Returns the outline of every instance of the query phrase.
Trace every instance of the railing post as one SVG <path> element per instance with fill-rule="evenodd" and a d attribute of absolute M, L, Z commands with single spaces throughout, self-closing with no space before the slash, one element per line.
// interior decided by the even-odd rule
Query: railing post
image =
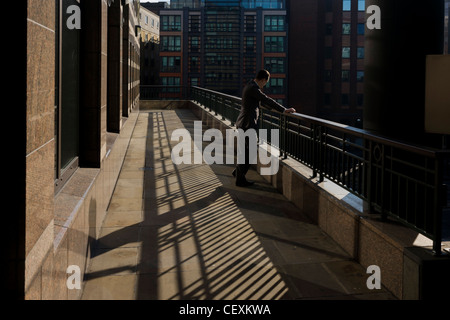
<path fill-rule="evenodd" d="M 433 233 L 434 233 L 433 246 L 433 254 L 439 257 L 442 253 L 441 245 L 442 239 L 442 226 L 444 199 L 446 200 L 445 187 L 443 183 L 443 160 L 438 153 L 435 160 L 435 182 L 434 203 L 434 207 L 433 217 L 434 219 L 433 224 L 434 228 Z"/>
<path fill-rule="evenodd" d="M 317 176 L 317 171 L 318 173 L 316 161 L 317 157 L 316 152 L 316 143 L 315 139 L 316 133 L 315 126 L 312 122 L 311 124 L 310 130 L 311 138 L 311 148 L 310 152 L 312 156 L 311 158 L 311 162 L 313 173 L 312 178 L 316 178 Z"/>
<path fill-rule="evenodd" d="M 381 194 L 381 220 L 386 222 L 387 218 L 386 207 L 388 192 L 389 194 L 390 190 L 386 190 L 385 183 L 386 185 L 386 146 L 382 144 L 381 151 L 381 180 L 380 184 L 381 184 L 380 190 Z"/>
<path fill-rule="evenodd" d="M 285 115 L 281 114 L 280 115 L 280 129 L 282 132 L 282 145 L 280 149 L 283 153 L 283 158 L 284 160 L 287 159 L 287 120 Z"/>
<path fill-rule="evenodd" d="M 366 159 L 366 170 L 364 180 L 364 185 L 365 191 L 370 213 L 373 212 L 373 203 L 372 205 L 373 197 L 372 193 L 373 191 L 372 185 L 373 171 L 373 142 L 370 140 L 366 140 L 365 139 L 364 144 L 366 147 L 364 159 Z"/>
<path fill-rule="evenodd" d="M 225 98 L 224 101 L 227 101 L 223 103 L 223 105 L 221 113 L 221 119 L 224 120 L 226 119 L 225 115 L 226 115 L 228 108 L 226 104 L 226 102 L 228 102 L 227 98 L 226 100 Z"/>
<path fill-rule="evenodd" d="M 320 125 L 312 124 L 312 151 L 313 157 L 312 162 L 313 170 L 313 174 L 312 178 L 316 178 L 319 174 L 319 181 L 322 182 L 324 181 L 323 169 L 323 165 L 322 136 L 322 128 Z"/>
<path fill-rule="evenodd" d="M 318 143 L 319 147 L 319 182 L 323 182 L 324 180 L 324 171 L 325 155 L 325 151 L 326 149 L 323 143 L 324 135 L 323 131 L 327 132 L 326 131 L 326 128 L 319 126 L 319 139 Z"/>

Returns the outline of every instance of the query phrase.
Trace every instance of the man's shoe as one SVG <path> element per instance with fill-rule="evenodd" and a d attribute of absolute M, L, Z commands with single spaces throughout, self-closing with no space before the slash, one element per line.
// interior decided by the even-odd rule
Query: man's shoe
<path fill-rule="evenodd" d="M 248 187 L 254 185 L 254 182 L 250 181 L 245 181 L 241 182 L 236 182 L 236 186 L 243 187 Z"/>

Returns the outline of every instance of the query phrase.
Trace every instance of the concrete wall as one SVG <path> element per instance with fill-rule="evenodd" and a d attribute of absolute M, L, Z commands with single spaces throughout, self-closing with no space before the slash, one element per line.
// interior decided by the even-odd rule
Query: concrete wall
<path fill-rule="evenodd" d="M 66 282 L 70 275 L 66 272 L 68 267 L 74 265 L 80 267 L 82 281 L 86 268 L 89 264 L 93 246 L 97 238 L 111 198 L 137 118 L 137 113 L 132 113 L 121 130 L 121 134 L 116 136 L 114 145 L 107 153 L 101 164 L 101 168 L 79 168 L 65 186 L 54 198 L 54 218 L 50 222 L 46 230 L 40 237 L 45 240 L 48 236 L 48 241 L 40 240 L 33 247 L 27 257 L 26 266 L 26 299 L 39 300 L 70 300 L 79 299 L 82 290 L 68 288 Z"/>
<path fill-rule="evenodd" d="M 11 118 L 20 134 L 17 139 L 11 139 L 21 151 L 11 161 L 15 166 L 9 170 L 16 175 L 11 188 L 16 197 L 11 199 L 14 207 L 5 225 L 10 229 L 7 233 L 8 242 L 6 250 L 7 272 L 7 295 L 22 299 L 78 299 L 82 290 L 69 289 L 66 284 L 68 277 L 67 268 L 72 265 L 80 267 L 82 278 L 91 253 L 91 245 L 96 239 L 119 173 L 137 116 L 131 110 L 139 104 L 139 49 L 133 28 L 127 36 L 127 43 L 132 40 L 135 46 L 129 59 L 131 66 L 115 73 L 116 80 L 123 74 L 131 73 L 128 78 L 133 84 L 132 94 L 122 108 L 127 110 L 127 119 L 121 112 L 120 107 L 112 107 L 108 102 L 108 90 L 114 89 L 107 80 L 108 68 L 108 30 L 114 23 L 108 24 L 108 3 L 102 0 L 83 0 L 77 1 L 82 11 L 80 37 L 81 49 L 79 109 L 80 123 L 75 123 L 80 132 L 77 143 L 80 167 L 74 164 L 70 171 L 73 175 L 66 179 L 55 177 L 57 172 L 62 176 L 62 170 L 55 164 L 58 160 L 58 138 L 55 126 L 62 125 L 55 107 L 60 107 L 56 92 L 59 65 L 56 17 L 59 13 L 54 0 L 28 0 L 18 7 L 19 20 L 26 24 L 21 30 L 22 41 L 26 42 L 26 52 L 19 51 L 14 61 L 21 66 L 26 62 L 17 85 L 22 92 L 17 97 L 21 99 Z M 116 65 L 120 64 L 121 48 L 120 41 L 114 45 Z M 108 117 L 114 113 L 116 125 L 113 129 L 107 127 Z M 118 7 L 115 27 L 120 28 L 122 18 Z M 128 82 L 122 82 L 121 86 L 128 92 Z M 62 29 L 67 25 L 62 20 Z M 136 18 L 136 13 L 129 13 Z"/>

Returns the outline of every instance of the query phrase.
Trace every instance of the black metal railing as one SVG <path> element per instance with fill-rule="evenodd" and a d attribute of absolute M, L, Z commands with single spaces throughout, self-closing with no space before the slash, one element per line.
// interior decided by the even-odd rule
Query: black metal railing
<path fill-rule="evenodd" d="M 190 87 L 186 86 L 176 85 L 140 85 L 140 100 L 181 100 L 190 98 Z"/>
<path fill-rule="evenodd" d="M 389 216 L 433 240 L 433 250 L 437 255 L 441 255 L 443 208 L 446 204 L 447 198 L 443 179 L 444 173 L 444 165 L 449 157 L 449 152 L 419 146 L 415 146 L 375 135 L 363 130 L 337 123 L 301 114 L 282 114 L 275 112 L 260 110 L 260 129 L 279 129 L 279 149 L 284 158 L 291 157 L 312 169 L 315 177 L 331 180 L 368 203 L 372 212 L 380 213 L 383 219 Z M 214 91 L 197 87 L 191 87 L 191 99 L 203 105 L 211 111 L 234 124 L 241 106 L 241 99 Z M 274 144 L 269 135 L 268 143 Z"/>

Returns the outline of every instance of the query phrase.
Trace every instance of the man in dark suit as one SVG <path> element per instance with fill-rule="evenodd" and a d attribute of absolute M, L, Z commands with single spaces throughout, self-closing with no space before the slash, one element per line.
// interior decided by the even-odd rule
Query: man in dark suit
<path fill-rule="evenodd" d="M 269 82 L 270 74 L 267 70 L 260 70 L 254 79 L 247 84 L 243 90 L 241 110 L 236 122 L 237 129 L 242 129 L 244 132 L 250 129 L 258 130 L 259 107 L 261 106 L 284 113 L 292 113 L 297 111 L 293 108 L 286 108 L 271 98 L 264 94 L 261 90 Z M 249 137 L 245 136 L 245 163 L 238 163 L 233 173 L 236 178 L 236 185 L 244 187 L 253 185 L 253 182 L 246 180 L 245 176 L 250 167 L 249 151 L 250 151 L 249 145 L 250 141 Z"/>

